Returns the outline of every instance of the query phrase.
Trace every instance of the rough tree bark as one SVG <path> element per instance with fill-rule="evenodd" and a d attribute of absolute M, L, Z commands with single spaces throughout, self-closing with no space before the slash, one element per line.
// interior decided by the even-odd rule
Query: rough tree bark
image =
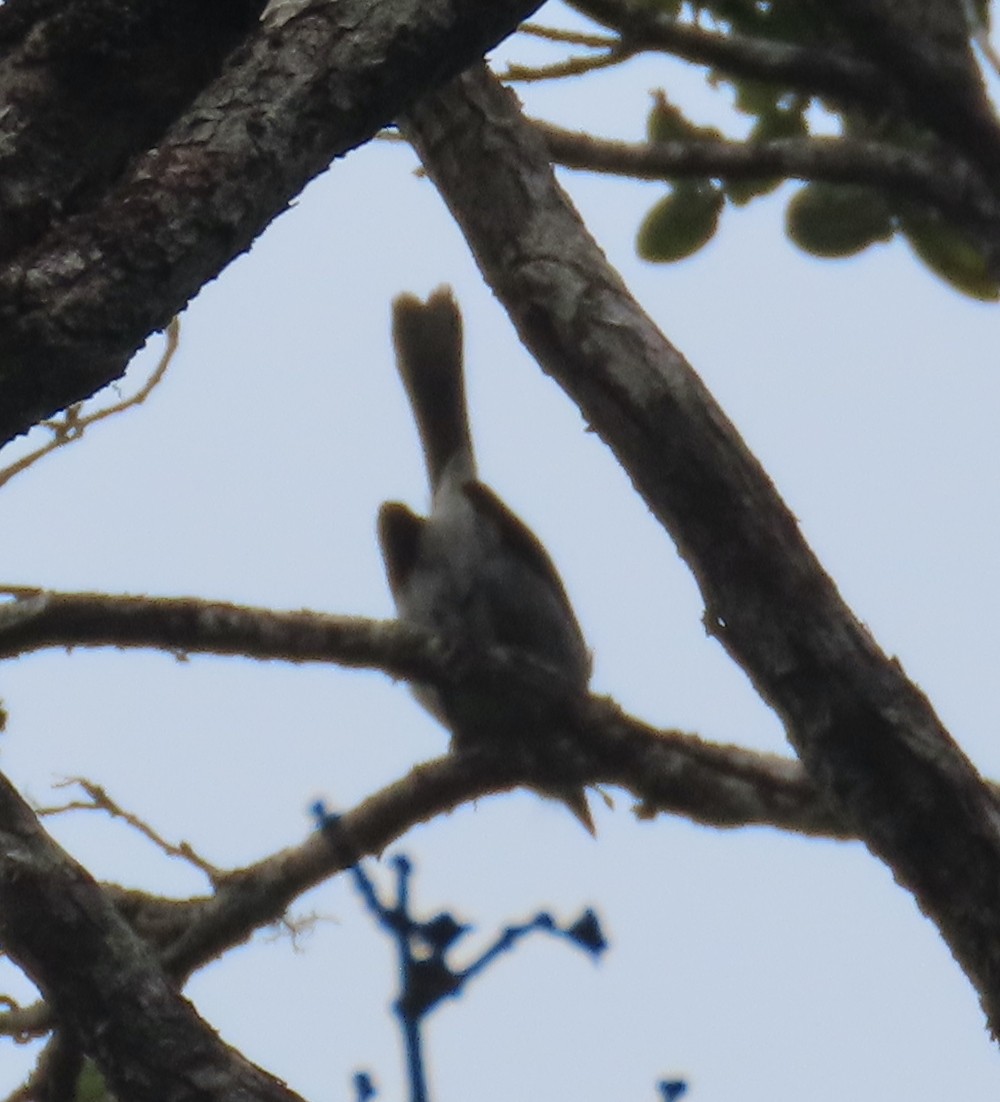
<path fill-rule="evenodd" d="M 0 41 L 15 20 L 39 19 L 22 36 L 25 46 L 0 59 L 0 90 L 37 97 L 54 113 L 49 97 L 60 94 L 59 108 L 71 113 L 64 126 L 85 145 L 91 162 L 72 184 L 68 218 L 63 211 L 66 169 L 62 159 L 21 172 L 22 186 L 46 198 L 12 216 L 22 227 L 7 238 L 19 246 L 0 271 L 0 350 L 5 398 L 0 407 L 0 444 L 119 377 L 134 352 L 259 235 L 311 178 L 395 119 L 407 102 L 479 58 L 537 7 L 539 0 L 506 0 L 484 7 L 470 0 L 373 4 L 365 0 L 289 4 L 277 9 L 226 57 L 218 76 L 211 80 L 219 60 L 215 37 L 187 37 L 182 46 L 205 55 L 199 66 L 184 49 L 164 54 L 163 87 L 183 77 L 184 99 L 200 92 L 148 150 L 149 139 L 167 121 L 158 96 L 155 118 L 115 128 L 116 140 L 107 147 L 86 137 L 103 134 L 107 72 L 145 74 L 149 39 L 156 39 L 163 3 L 136 5 L 124 0 L 77 0 L 56 10 L 31 0 L 14 0 L 0 8 Z M 64 86 L 64 39 L 90 30 L 94 58 L 74 39 L 72 87 Z M 26 155 L 35 139 L 32 127 L 20 119 L 10 144 Z M 109 45 L 101 37 L 118 20 L 133 31 Z M 260 3 L 232 4 L 240 29 Z"/>

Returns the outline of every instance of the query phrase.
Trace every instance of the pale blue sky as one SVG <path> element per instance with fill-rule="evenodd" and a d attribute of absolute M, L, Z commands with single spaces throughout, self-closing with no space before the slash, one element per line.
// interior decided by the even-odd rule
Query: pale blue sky
<path fill-rule="evenodd" d="M 391 361 L 387 317 L 392 296 L 451 282 L 466 313 L 470 400 L 482 474 L 541 535 L 563 574 L 596 657 L 595 685 L 653 724 L 682 727 L 716 740 L 784 752 L 781 728 L 701 625 L 701 604 L 690 576 L 600 441 L 521 349 L 438 198 L 405 147 L 380 144 L 356 152 L 335 166 L 186 312 L 177 362 L 153 399 L 11 483 L 0 496 L 4 541 L 0 581 L 58 588 L 178 594 L 381 616 L 391 612 L 374 538 L 374 513 L 386 497 L 423 505 L 426 490 L 414 430 Z M 488 938 L 496 925 L 550 907 L 563 919 L 595 905 L 613 944 L 600 966 L 543 939 L 502 962 L 463 1003 L 442 1009 L 429 1032 L 436 1101 L 522 1097 L 649 1100 L 660 1076 L 689 1077 L 692 1102 L 875 1102 L 906 1098 L 995 1098 L 1000 1066 L 972 991 L 932 927 L 861 846 L 806 841 L 765 830 L 719 833 L 668 818 L 637 824 L 620 792 L 613 812 L 591 799 L 600 834 L 596 845 L 562 808 L 527 794 L 485 802 L 415 831 L 395 846 L 416 861 L 416 892 L 430 913 L 452 905 Z M 761 459 L 852 607 L 919 683 L 980 769 L 999 777 L 997 662 L 1000 652 L 997 311 L 952 293 L 895 244 L 840 264 L 806 259 L 781 237 L 782 196 L 725 215 L 718 240 L 695 259 L 663 269 L 634 258 L 633 231 L 660 188 L 564 173 L 563 179 L 605 251 L 670 339 L 686 354 Z M 171 837 L 187 839 L 219 865 L 247 862 L 304 837 L 314 796 L 344 808 L 445 746 L 445 736 L 398 685 L 377 674 L 111 652 L 36 655 L 0 669 L 0 692 L 12 714 L 0 764 L 31 796 L 47 802 L 52 779 L 84 773 Z M 348 1098 L 352 1070 L 370 1068 L 390 1099 L 403 1097 L 389 1003 L 394 959 L 344 880 L 318 889 L 296 909 L 328 917 L 299 947 L 263 935 L 196 978 L 188 991 L 223 1036 L 313 1101 Z M 611 135 L 640 137 L 651 87 L 675 83 L 675 69 L 647 61 L 566 89 L 522 89 L 533 111 Z M 203 890 L 200 880 L 117 828 L 78 816 L 51 824 L 54 833 L 99 875 L 179 894 Z M 26 1054 L 0 1049 L 0 1090 L 13 1086 Z"/>

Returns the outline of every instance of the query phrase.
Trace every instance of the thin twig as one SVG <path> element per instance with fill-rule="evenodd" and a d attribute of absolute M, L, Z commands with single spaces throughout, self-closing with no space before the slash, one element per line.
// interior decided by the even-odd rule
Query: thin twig
<path fill-rule="evenodd" d="M 114 801 L 103 787 L 83 777 L 70 777 L 54 785 L 58 789 L 76 785 L 83 789 L 90 801 L 74 800 L 62 805 L 36 808 L 36 814 L 40 817 L 55 815 L 77 810 L 90 811 L 100 810 L 112 817 L 122 819 L 168 856 L 184 860 L 204 873 L 214 886 L 224 880 L 224 873 L 197 854 L 189 843 L 183 842 L 175 844 L 168 841 L 146 822 Z"/>
<path fill-rule="evenodd" d="M 518 29 L 518 33 L 524 34 L 550 41 L 597 49 L 614 49 L 622 43 L 619 35 L 596 35 L 556 28 L 534 23 L 524 23 Z"/>
<path fill-rule="evenodd" d="M 0 487 L 53 451 L 82 438 L 87 428 L 100 421 L 143 403 L 162 380 L 179 343 L 180 324 L 176 316 L 170 322 L 165 331 L 166 345 L 156 368 L 141 388 L 132 396 L 87 415 L 81 415 L 83 403 L 77 403 L 67 408 L 59 418 L 39 422 L 38 427 L 49 430 L 53 435 L 48 442 L 5 468 L 0 469 Z"/>
<path fill-rule="evenodd" d="M 530 83 L 576 76 L 609 68 L 629 60 L 635 54 L 634 50 L 620 46 L 597 56 L 581 57 L 571 57 L 550 65 L 533 67 L 510 63 L 501 77 L 508 82 Z"/>

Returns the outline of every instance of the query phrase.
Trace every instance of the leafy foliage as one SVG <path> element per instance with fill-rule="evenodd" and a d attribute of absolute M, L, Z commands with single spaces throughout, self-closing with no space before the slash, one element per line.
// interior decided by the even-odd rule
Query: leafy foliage
<path fill-rule="evenodd" d="M 648 210 L 637 232 L 637 252 L 648 261 L 673 262 L 693 255 L 714 237 L 724 204 L 741 207 L 795 177 L 805 182 L 789 198 L 785 216 L 788 240 L 810 255 L 823 258 L 848 257 L 901 235 L 930 270 L 963 294 L 985 301 L 1000 300 L 1000 229 L 984 235 L 979 212 L 937 199 L 930 187 L 922 194 L 889 171 L 880 180 L 861 154 L 879 152 L 883 164 L 906 165 L 916 175 L 945 165 L 959 176 L 979 169 L 965 162 L 961 141 L 951 148 L 948 132 L 935 122 L 933 110 L 912 106 L 924 90 L 905 86 L 919 77 L 891 70 L 892 59 L 868 51 L 856 28 L 838 21 L 838 10 L 806 0 L 708 0 L 688 5 L 666 0 L 643 7 L 624 1 L 599 4 L 602 21 L 611 23 L 610 11 L 619 11 L 624 40 L 648 38 L 659 49 L 685 57 L 714 51 L 721 59 L 706 66 L 706 79 L 750 125 L 739 140 L 693 121 L 662 91 L 657 91 L 645 127 L 649 144 L 675 143 L 674 150 L 715 143 L 702 158 L 679 159 L 676 175 L 663 171 L 671 189 Z M 988 107 L 971 51 L 964 8 L 944 0 L 923 10 L 902 4 L 885 6 L 901 26 L 926 39 L 920 46 L 945 94 L 958 88 L 973 114 Z M 788 157 L 786 171 L 752 176 L 746 166 L 758 150 L 769 169 Z M 977 0 L 974 15 L 985 25 L 989 4 Z M 814 150 L 843 153 L 841 158 L 808 158 Z M 856 88 L 845 74 L 860 73 Z M 718 169 L 711 172 L 712 153 L 717 153 Z"/>
<path fill-rule="evenodd" d="M 1000 283 L 990 271 L 985 257 L 974 241 L 944 219 L 928 211 L 915 208 L 900 215 L 900 228 L 917 256 L 933 271 L 958 290 L 973 298 L 991 302 L 1000 300 Z"/>
<path fill-rule="evenodd" d="M 714 236 L 725 196 L 719 187 L 707 180 L 681 180 L 647 214 L 638 232 L 637 245 L 639 255 L 650 261 L 666 262 L 684 259 L 701 249 Z"/>
<path fill-rule="evenodd" d="M 846 257 L 855 255 L 874 243 L 891 240 L 894 232 L 892 213 L 882 193 L 873 189 L 856 185 L 836 185 L 818 181 L 800 188 L 790 200 L 786 213 L 786 230 L 789 238 L 804 251 L 819 257 Z"/>

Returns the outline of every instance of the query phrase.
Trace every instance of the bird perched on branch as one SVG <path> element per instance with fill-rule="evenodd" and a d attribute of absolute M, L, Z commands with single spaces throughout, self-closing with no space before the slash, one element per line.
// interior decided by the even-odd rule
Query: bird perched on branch
<path fill-rule="evenodd" d="M 398 502 L 385 503 L 379 512 L 378 535 L 391 591 L 401 619 L 437 633 L 465 653 L 482 653 L 494 647 L 518 649 L 562 678 L 571 692 L 586 692 L 592 660 L 560 579 L 540 541 L 478 477 L 467 416 L 463 376 L 461 315 L 449 288 L 438 288 L 425 303 L 411 295 L 400 296 L 393 304 L 393 332 L 398 368 L 417 423 L 431 490 L 431 512 L 425 519 Z M 563 800 L 591 834 L 595 831 L 582 786 L 559 782 L 558 765 L 546 751 L 546 709 L 520 695 L 483 691 L 460 685 L 443 689 L 418 684 L 413 690 L 420 701 L 452 731 L 453 747 L 502 746 L 529 756 L 545 779 L 535 783 L 540 792 Z"/>

